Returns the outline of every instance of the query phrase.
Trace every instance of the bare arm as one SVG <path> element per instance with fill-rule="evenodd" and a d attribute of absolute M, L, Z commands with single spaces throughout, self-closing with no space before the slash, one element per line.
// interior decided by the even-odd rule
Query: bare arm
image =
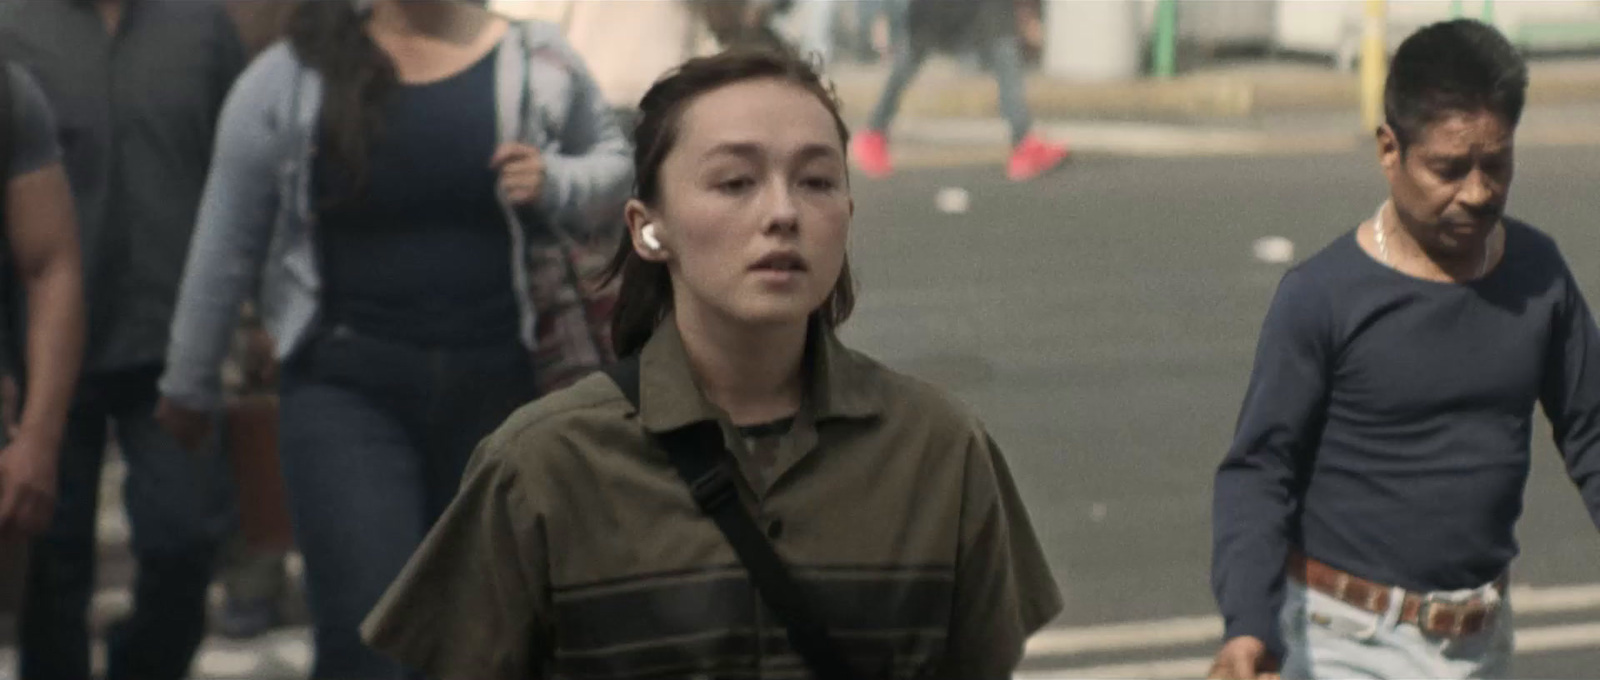
<path fill-rule="evenodd" d="M 13 263 L 26 294 L 28 314 L 25 357 L 27 394 L 15 440 L 5 449 L 4 473 L 9 474 L 0 497 L 0 533 L 32 534 L 47 527 L 54 505 L 56 459 L 80 366 L 85 330 L 80 257 L 75 216 L 66 174 L 58 162 L 12 179 L 6 188 L 6 222 Z"/>
<path fill-rule="evenodd" d="M 7 193 L 7 233 L 16 270 L 25 290 L 28 307 L 26 347 L 27 393 L 19 429 L 19 438 L 35 438 L 54 447 L 58 445 L 79 372 L 85 332 L 85 316 L 77 225 L 67 178 L 62 167 L 57 164 L 11 180 Z"/>

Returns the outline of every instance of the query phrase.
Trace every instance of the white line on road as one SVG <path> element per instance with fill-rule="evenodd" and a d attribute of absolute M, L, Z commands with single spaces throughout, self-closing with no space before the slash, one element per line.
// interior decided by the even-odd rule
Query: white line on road
<path fill-rule="evenodd" d="M 1600 607 L 1600 584 L 1582 584 L 1569 586 L 1547 587 L 1515 586 L 1511 590 L 1509 598 L 1515 612 L 1530 614 L 1548 614 L 1587 610 Z"/>
<path fill-rule="evenodd" d="M 1600 644 L 1600 624 L 1593 623 L 1559 626 L 1552 626 L 1517 630 L 1514 649 L 1520 653 L 1559 651 L 1591 647 Z"/>
<path fill-rule="evenodd" d="M 1096 651 L 1114 651 L 1136 649 L 1148 649 L 1195 644 L 1219 639 L 1224 631 L 1220 617 L 1208 616 L 1095 626 L 1079 628 L 1047 629 L 1034 636 L 1027 644 L 1027 656 L 1061 656 Z"/>
<path fill-rule="evenodd" d="M 1223 632 L 1221 617 L 1204 616 L 1070 628 L 1046 629 L 1028 641 L 1027 652 L 1029 656 L 1064 656 L 1083 653 L 1163 648 L 1198 644 L 1219 640 Z M 1551 614 L 1600 609 L 1600 583 L 1546 587 L 1518 586 L 1512 587 L 1510 599 L 1516 612 L 1525 615 Z"/>
<path fill-rule="evenodd" d="M 1146 678 L 1150 680 L 1165 680 L 1203 677 L 1213 660 L 1209 657 L 1187 657 L 1181 658 L 1025 673 L 1017 673 L 1013 680 L 1077 680 L 1087 678 L 1103 679 L 1122 678 Z M 1516 633 L 1515 653 L 1526 654 L 1600 648 L 1600 622 L 1519 629 Z"/>

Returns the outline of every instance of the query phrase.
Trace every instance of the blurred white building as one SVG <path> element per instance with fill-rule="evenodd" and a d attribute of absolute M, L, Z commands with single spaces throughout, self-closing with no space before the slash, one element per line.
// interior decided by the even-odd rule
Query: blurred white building
<path fill-rule="evenodd" d="M 659 75 L 693 55 L 711 50 L 715 47 L 695 25 L 681 0 L 490 0 L 496 10 L 517 18 L 535 18 L 565 25 L 569 42 L 581 53 L 612 105 L 625 106 L 635 104 Z"/>

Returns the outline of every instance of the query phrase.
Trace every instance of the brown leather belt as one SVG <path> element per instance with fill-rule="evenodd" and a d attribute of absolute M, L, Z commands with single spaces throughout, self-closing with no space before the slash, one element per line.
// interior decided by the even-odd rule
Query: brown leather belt
<path fill-rule="evenodd" d="M 1463 602 L 1442 600 L 1428 594 L 1405 592 L 1398 622 L 1416 626 L 1426 634 L 1443 637 L 1465 637 L 1481 632 L 1492 622 L 1498 606 L 1477 598 Z M 1295 552 L 1289 557 L 1288 574 L 1311 589 L 1366 611 L 1378 614 L 1387 613 L 1391 604 L 1392 587 L 1360 578 Z M 1507 579 L 1504 575 L 1493 584 L 1504 595 Z"/>

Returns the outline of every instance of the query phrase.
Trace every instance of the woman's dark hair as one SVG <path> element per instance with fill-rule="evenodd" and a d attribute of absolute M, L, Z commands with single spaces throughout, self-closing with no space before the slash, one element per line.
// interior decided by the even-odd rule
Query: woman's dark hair
<path fill-rule="evenodd" d="M 839 103 L 831 86 L 822 79 L 816 66 L 788 49 L 777 47 L 738 47 L 713 56 L 692 59 L 662 77 L 642 96 L 634 136 L 635 199 L 655 207 L 661 200 L 660 171 L 677 139 L 685 109 L 699 96 L 726 86 L 751 80 L 774 79 L 799 87 L 816 96 L 832 116 L 843 148 L 848 148 L 849 132 L 841 116 Z M 604 275 L 607 283 L 621 278 L 618 299 L 612 314 L 612 337 L 618 357 L 637 353 L 671 309 L 673 293 L 667 266 L 637 257 L 629 235 L 625 233 Z M 813 316 L 826 328 L 836 328 L 849 318 L 855 303 L 855 285 L 847 258 L 832 293 Z"/>
<path fill-rule="evenodd" d="M 301 0 L 290 17 L 287 30 L 290 43 L 300 60 L 321 75 L 324 91 L 318 131 L 320 146 L 326 148 L 339 171 L 343 193 L 334 201 L 353 200 L 365 193 L 369 176 L 369 152 L 381 132 L 381 100 L 399 83 L 394 64 L 363 28 L 368 15 L 352 0 Z"/>
<path fill-rule="evenodd" d="M 1425 127 L 1451 113 L 1487 111 L 1501 118 L 1513 128 L 1518 124 L 1525 102 L 1528 74 L 1525 62 L 1514 46 L 1494 27 L 1468 18 L 1432 24 L 1410 36 L 1400 45 L 1392 62 L 1384 93 L 1385 117 L 1402 150 L 1421 137 Z"/>

